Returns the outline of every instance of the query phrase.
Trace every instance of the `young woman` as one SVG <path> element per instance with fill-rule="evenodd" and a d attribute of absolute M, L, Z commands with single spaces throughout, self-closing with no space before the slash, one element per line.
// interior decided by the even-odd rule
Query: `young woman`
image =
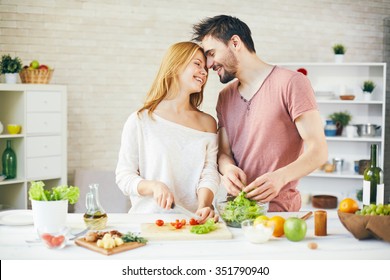
<path fill-rule="evenodd" d="M 181 205 L 200 216 L 202 222 L 211 217 L 216 217 L 212 203 L 219 184 L 219 175 L 216 164 L 218 148 L 216 121 L 213 117 L 199 110 L 203 97 L 203 91 L 207 78 L 208 71 L 206 65 L 206 59 L 200 46 L 192 42 L 180 42 L 171 46 L 164 57 L 157 75 L 148 93 L 143 107 L 129 116 L 124 126 L 116 173 L 116 182 L 124 194 L 129 196 L 132 203 L 129 213 L 157 213 L 167 211 L 172 208 L 173 203 Z"/>

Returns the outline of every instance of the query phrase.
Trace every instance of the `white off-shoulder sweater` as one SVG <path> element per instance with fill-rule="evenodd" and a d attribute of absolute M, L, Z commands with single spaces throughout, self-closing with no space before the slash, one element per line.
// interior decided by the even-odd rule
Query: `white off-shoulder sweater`
<path fill-rule="evenodd" d="M 196 211 L 198 205 L 197 196 L 197 190 L 201 188 L 208 188 L 216 195 L 220 180 L 217 168 L 217 155 L 218 147 L 217 134 L 199 131 L 167 120 L 153 113 L 153 119 L 148 116 L 146 109 L 140 114 L 134 113 L 130 115 L 123 128 L 119 158 L 116 170 L 116 183 L 125 195 L 129 196 L 132 204 L 131 213 L 157 213 L 164 212 L 152 198 L 140 196 L 137 189 L 140 180 L 157 180 L 166 184 L 174 194 L 175 202 L 185 207 L 191 211 Z"/>

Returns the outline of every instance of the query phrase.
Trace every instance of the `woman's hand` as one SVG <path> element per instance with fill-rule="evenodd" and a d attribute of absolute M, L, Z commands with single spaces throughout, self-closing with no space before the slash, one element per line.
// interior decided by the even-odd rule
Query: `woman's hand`
<path fill-rule="evenodd" d="M 201 217 L 201 220 L 198 220 L 198 223 L 201 224 L 205 223 L 208 219 L 213 218 L 215 222 L 218 222 L 219 218 L 218 214 L 217 216 L 216 214 L 213 207 L 210 207 L 209 206 L 200 208 L 196 211 L 196 215 L 197 215 Z"/>
<path fill-rule="evenodd" d="M 171 209 L 172 205 L 174 201 L 174 196 L 172 192 L 170 190 L 164 183 L 157 181 L 155 181 L 153 187 L 152 186 L 153 193 L 153 197 L 156 202 L 161 208 L 166 209 Z"/>

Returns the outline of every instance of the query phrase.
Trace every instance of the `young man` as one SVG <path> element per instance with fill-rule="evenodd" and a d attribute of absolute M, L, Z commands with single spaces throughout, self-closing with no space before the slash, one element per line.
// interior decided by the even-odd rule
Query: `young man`
<path fill-rule="evenodd" d="M 322 122 L 310 82 L 303 74 L 265 63 L 257 56 L 249 27 L 243 22 L 235 17 L 220 15 L 212 18 L 207 18 L 194 26 L 194 40 L 202 42 L 207 59 L 207 67 L 216 71 L 222 83 L 227 83 L 236 78 L 236 80 L 228 84 L 220 93 L 217 106 L 219 145 L 218 163 L 223 183 L 229 194 L 236 196 L 242 190 L 246 192 L 248 198 L 269 203 L 269 211 L 299 211 L 301 204 L 300 194 L 297 188 L 298 180 L 323 164 L 327 159 L 327 147 Z"/>

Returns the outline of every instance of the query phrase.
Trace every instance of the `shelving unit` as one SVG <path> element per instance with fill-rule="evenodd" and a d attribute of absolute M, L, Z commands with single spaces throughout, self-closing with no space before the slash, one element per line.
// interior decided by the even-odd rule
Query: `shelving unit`
<path fill-rule="evenodd" d="M 0 202 L 1 208 L 20 209 L 26 209 L 30 207 L 28 196 L 29 181 L 42 180 L 49 187 L 67 183 L 67 110 L 66 87 L 58 85 L 26 84 L 0 84 L 0 120 L 5 128 L 0 137 L 0 157 L 4 150 L 8 139 L 12 140 L 12 147 L 17 157 L 17 178 L 0 181 Z M 9 135 L 6 126 L 11 123 L 22 125 L 21 134 Z M 0 164 L 0 174 L 3 168 Z"/>
<path fill-rule="evenodd" d="M 284 63 L 278 65 L 295 71 L 300 68 L 304 68 L 315 92 L 332 92 L 336 95 L 334 99 L 317 99 L 318 106 L 325 125 L 325 121 L 332 112 L 348 111 L 352 116 L 351 124 L 375 124 L 380 126 L 380 129 L 375 137 L 357 137 L 349 138 L 344 135 L 332 137 L 327 137 L 329 156 L 329 163 L 335 157 L 344 159 L 344 166 L 342 172 L 326 173 L 323 171 L 316 171 L 301 179 L 299 186 L 301 193 L 314 195 L 317 194 L 325 194 L 336 195 L 340 199 L 348 196 L 354 198 L 357 190 L 362 188 L 362 182 L 363 176 L 354 171 L 354 160 L 370 159 L 370 144 L 378 144 L 378 165 L 383 168 L 384 161 L 385 135 L 385 115 L 386 93 L 386 63 L 342 63 L 338 64 L 332 63 Z M 372 95 L 372 100 L 366 102 L 363 98 L 361 87 L 365 80 L 371 80 L 375 82 L 376 86 Z M 338 97 L 342 94 L 351 94 L 355 95 L 355 100 L 342 100 Z"/>

